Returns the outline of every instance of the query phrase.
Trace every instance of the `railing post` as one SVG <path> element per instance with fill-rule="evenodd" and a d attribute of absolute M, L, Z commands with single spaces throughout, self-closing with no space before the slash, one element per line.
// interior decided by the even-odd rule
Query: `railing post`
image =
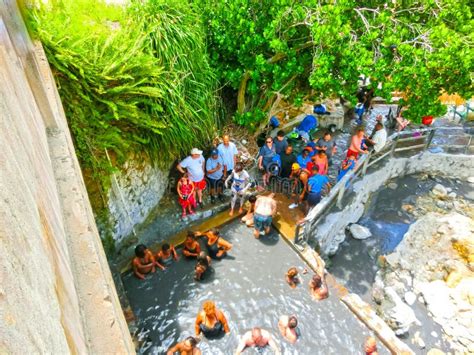
<path fill-rule="evenodd" d="M 367 155 L 362 167 L 362 176 L 364 176 L 365 175 L 367 170 L 368 164 L 370 160 L 372 152 L 369 152 Z"/>
<path fill-rule="evenodd" d="M 469 139 L 468 143 L 467 143 L 465 148 L 464 150 L 464 154 L 467 154 L 470 148 L 472 139 L 472 136 L 470 136 Z"/>
<path fill-rule="evenodd" d="M 299 242 L 300 236 L 299 238 L 301 224 L 297 223 L 296 226 L 294 241 L 295 244 L 298 244 Z"/>
<path fill-rule="evenodd" d="M 398 137 L 400 136 L 396 136 L 394 140 L 392 141 L 392 145 L 390 153 L 390 154 L 391 159 L 394 155 L 395 149 L 398 141 Z"/>
<path fill-rule="evenodd" d="M 432 129 L 429 134 L 428 136 L 424 150 L 427 150 L 429 147 L 431 143 L 435 133 L 436 129 Z"/>

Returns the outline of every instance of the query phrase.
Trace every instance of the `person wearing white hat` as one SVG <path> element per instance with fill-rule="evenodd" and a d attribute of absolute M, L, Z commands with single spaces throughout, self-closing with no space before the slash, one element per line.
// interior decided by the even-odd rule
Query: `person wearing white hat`
<path fill-rule="evenodd" d="M 187 157 L 177 165 L 178 171 L 184 174 L 186 169 L 190 179 L 195 185 L 195 194 L 197 191 L 197 203 L 202 209 L 202 197 L 203 191 L 206 187 L 205 174 L 205 160 L 202 155 L 202 151 L 197 148 L 193 148 L 191 151 L 191 155 Z"/>

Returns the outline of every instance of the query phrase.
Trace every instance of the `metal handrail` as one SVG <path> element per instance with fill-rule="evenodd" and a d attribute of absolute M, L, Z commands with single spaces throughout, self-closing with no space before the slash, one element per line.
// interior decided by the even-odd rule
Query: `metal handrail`
<path fill-rule="evenodd" d="M 368 168 L 383 160 L 392 158 L 396 152 L 411 150 L 418 150 L 422 147 L 425 151 L 431 146 L 433 138 L 437 130 L 442 130 L 443 126 L 439 128 L 422 128 L 417 130 L 421 135 L 417 137 L 413 137 L 413 131 L 407 132 L 397 132 L 391 136 L 382 151 L 376 154 L 370 153 L 361 157 L 358 161 L 355 168 L 349 172 L 338 182 L 337 182 L 328 195 L 323 198 L 316 206 L 311 209 L 305 218 L 296 225 L 295 236 L 295 243 L 307 242 L 309 239 L 309 232 L 308 223 L 312 225 L 319 222 L 335 202 L 338 208 L 342 208 L 342 200 L 350 181 L 353 179 L 366 174 Z M 424 143 L 406 147 L 396 148 L 401 143 L 424 139 Z M 472 136 L 471 136 L 464 152 L 467 152 L 472 141 Z M 301 231 L 303 228 L 303 238 L 300 238 Z M 449 127 L 450 130 L 457 127 Z M 376 158 L 375 160 L 371 161 L 372 158 Z"/>

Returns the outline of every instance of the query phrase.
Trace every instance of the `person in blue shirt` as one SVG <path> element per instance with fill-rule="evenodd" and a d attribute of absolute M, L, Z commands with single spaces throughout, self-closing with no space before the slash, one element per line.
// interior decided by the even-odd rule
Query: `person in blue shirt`
<path fill-rule="evenodd" d="M 214 203 L 216 198 L 216 193 L 219 200 L 223 201 L 222 189 L 223 191 L 223 183 L 222 179 L 224 175 L 224 163 L 217 149 L 213 149 L 211 152 L 211 156 L 207 159 L 206 164 L 206 176 L 210 187 L 210 191 L 211 203 Z"/>
<path fill-rule="evenodd" d="M 310 149 L 305 148 L 300 155 L 297 156 L 296 161 L 301 167 L 306 167 L 307 163 L 311 161 Z"/>
<path fill-rule="evenodd" d="M 309 134 L 311 130 L 312 130 L 317 127 L 318 122 L 316 117 L 312 115 L 307 115 L 303 120 L 298 126 L 296 129 L 297 133 L 298 132 L 305 142 L 309 142 L 310 140 Z"/>
<path fill-rule="evenodd" d="M 235 164 L 237 160 L 238 151 L 235 144 L 230 141 L 230 137 L 228 135 L 224 135 L 222 139 L 224 141 L 218 145 L 217 149 L 222 160 L 224 164 L 223 169 L 224 167 L 224 179 L 231 174 Z"/>
<path fill-rule="evenodd" d="M 322 192 L 325 187 L 329 193 L 331 186 L 328 177 L 324 175 L 320 175 L 318 166 L 314 165 L 312 168 L 312 177 L 309 178 L 308 183 L 308 196 L 307 198 L 308 210 L 318 204 L 321 200 Z"/>
<path fill-rule="evenodd" d="M 265 141 L 265 145 L 260 148 L 258 159 L 258 167 L 263 173 L 263 183 L 264 189 L 267 185 L 271 175 L 268 170 L 268 166 L 272 163 L 274 156 L 276 156 L 276 148 L 271 137 L 267 137 Z"/>
<path fill-rule="evenodd" d="M 354 169 L 354 168 L 356 164 L 356 159 L 354 154 L 350 154 L 342 163 L 341 168 L 337 177 L 337 181 L 339 182 L 350 170 Z"/>

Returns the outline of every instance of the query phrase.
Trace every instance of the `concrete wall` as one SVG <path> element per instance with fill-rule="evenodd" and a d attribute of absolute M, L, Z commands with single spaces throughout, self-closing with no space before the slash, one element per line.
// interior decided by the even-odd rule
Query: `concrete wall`
<path fill-rule="evenodd" d="M 0 0 L 0 152 L 0 261 L 0 353 L 23 354 L 34 353 L 75 354 L 126 354 L 135 352 L 132 344 L 98 234 L 69 132 L 57 91 L 47 62 L 40 46 L 34 46 L 28 36 L 15 0 Z"/>
<path fill-rule="evenodd" d="M 474 159 L 472 155 L 433 154 L 428 152 L 424 152 L 418 155 L 408 158 L 402 158 L 392 159 L 382 167 L 378 167 L 375 171 L 368 174 L 354 183 L 353 192 L 344 202 L 344 208 L 340 211 L 335 211 L 326 216 L 319 224 L 309 223 L 310 232 L 310 236 L 318 241 L 321 249 L 321 253 L 329 256 L 334 255 L 345 238 L 345 229 L 349 224 L 356 223 L 362 216 L 364 212 L 365 206 L 371 195 L 390 180 L 397 177 L 424 172 L 426 173 L 464 180 L 474 175 Z"/>

